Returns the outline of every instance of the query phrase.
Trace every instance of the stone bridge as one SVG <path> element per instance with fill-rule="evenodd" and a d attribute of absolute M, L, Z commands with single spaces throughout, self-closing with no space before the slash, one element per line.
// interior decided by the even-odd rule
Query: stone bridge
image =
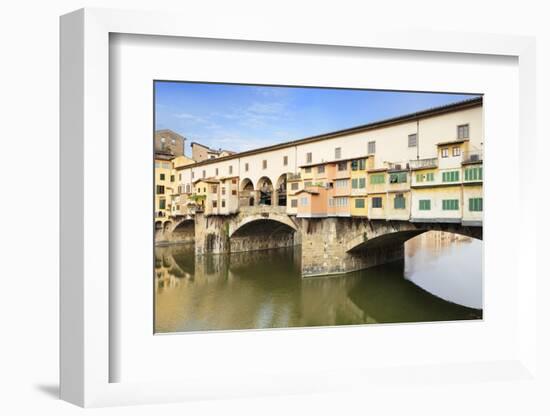
<path fill-rule="evenodd" d="M 258 206 L 242 207 L 237 214 L 222 216 L 205 216 L 199 213 L 192 217 L 181 218 L 164 224 L 157 229 L 156 240 L 159 244 L 174 242 L 195 242 L 195 255 L 243 252 L 301 245 L 302 258 L 301 264 L 303 277 L 310 276 L 340 274 L 370 267 L 400 259 L 404 257 L 404 243 L 409 239 L 430 230 L 439 230 L 482 239 L 482 227 L 465 226 L 454 223 L 414 223 L 407 221 L 368 220 L 364 218 L 339 218 L 335 217 L 323 218 L 298 218 L 288 215 L 284 206 Z"/>

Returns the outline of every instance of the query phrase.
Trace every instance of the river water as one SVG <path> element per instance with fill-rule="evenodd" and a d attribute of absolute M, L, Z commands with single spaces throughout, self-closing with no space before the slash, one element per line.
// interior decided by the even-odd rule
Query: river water
<path fill-rule="evenodd" d="M 405 244 L 405 260 L 335 277 L 300 278 L 300 248 L 279 249 L 224 255 L 212 255 L 195 258 L 193 245 L 174 245 L 155 248 L 155 329 L 157 333 L 214 330 L 323 326 L 358 324 L 415 322 L 478 319 L 482 318 L 482 241 L 446 233 L 432 231 L 413 238 Z"/>

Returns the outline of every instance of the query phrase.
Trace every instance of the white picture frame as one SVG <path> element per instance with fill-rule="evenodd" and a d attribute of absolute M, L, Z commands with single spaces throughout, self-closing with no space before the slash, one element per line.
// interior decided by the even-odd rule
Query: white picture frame
<path fill-rule="evenodd" d="M 529 162 L 535 159 L 536 146 L 535 115 L 535 42 L 533 38 L 503 35 L 385 31 L 373 28 L 328 31 L 326 27 L 311 25 L 306 32 L 295 26 L 280 27 L 277 23 L 241 25 L 237 32 L 231 23 L 221 20 L 212 25 L 196 22 L 178 14 L 98 9 L 83 9 L 61 17 L 61 317 L 61 398 L 82 407 L 182 401 L 201 398 L 234 397 L 331 391 L 376 384 L 381 381 L 387 383 L 397 376 L 410 383 L 437 378 L 475 382 L 486 379 L 523 380 L 536 375 L 536 310 L 535 295 L 537 278 L 535 251 L 527 249 L 527 242 L 535 241 L 535 217 L 525 212 L 518 217 L 516 272 L 523 270 L 517 293 L 517 351 L 506 360 L 429 365 L 419 362 L 414 377 L 406 378 L 407 371 L 386 367 L 375 369 L 332 368 L 328 377 L 320 377 L 318 372 L 297 372 L 283 367 L 278 374 L 270 374 L 261 379 L 239 379 L 230 373 L 220 373 L 215 382 L 206 377 L 182 381 L 110 382 L 110 365 L 119 358 L 110 348 L 109 307 L 113 308 L 109 276 L 113 265 L 110 256 L 110 216 L 109 93 L 109 36 L 115 33 L 143 35 L 233 40 L 341 47 L 368 48 L 462 54 L 502 55 L 518 58 L 519 71 L 519 132 L 516 139 L 522 143 L 517 155 L 519 189 L 514 190 L 527 207 L 533 198 L 535 182 L 527 180 Z M 320 369 L 323 375 L 330 370 Z"/>

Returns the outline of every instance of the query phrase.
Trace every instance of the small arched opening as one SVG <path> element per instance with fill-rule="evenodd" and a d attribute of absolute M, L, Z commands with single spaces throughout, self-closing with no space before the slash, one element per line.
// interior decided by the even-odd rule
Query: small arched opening
<path fill-rule="evenodd" d="M 281 206 L 286 206 L 287 204 L 287 176 L 286 174 L 282 174 L 278 179 L 276 184 L 275 197 L 276 205 Z"/>
<path fill-rule="evenodd" d="M 242 206 L 253 206 L 255 203 L 255 194 L 253 182 L 249 178 L 245 178 L 241 181 L 240 188 L 239 204 L 242 208 Z"/>
<path fill-rule="evenodd" d="M 260 205 L 272 205 L 273 189 L 273 184 L 270 178 L 264 176 L 259 179 L 256 188 L 259 194 L 258 201 Z"/>

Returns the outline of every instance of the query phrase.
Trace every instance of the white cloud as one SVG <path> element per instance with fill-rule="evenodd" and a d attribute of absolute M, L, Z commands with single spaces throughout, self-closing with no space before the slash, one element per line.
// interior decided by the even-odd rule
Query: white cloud
<path fill-rule="evenodd" d="M 191 121 L 198 123 L 206 123 L 209 121 L 204 117 L 203 117 L 188 113 L 177 113 L 179 114 L 174 114 L 174 117 L 179 119 L 183 119 Z"/>

